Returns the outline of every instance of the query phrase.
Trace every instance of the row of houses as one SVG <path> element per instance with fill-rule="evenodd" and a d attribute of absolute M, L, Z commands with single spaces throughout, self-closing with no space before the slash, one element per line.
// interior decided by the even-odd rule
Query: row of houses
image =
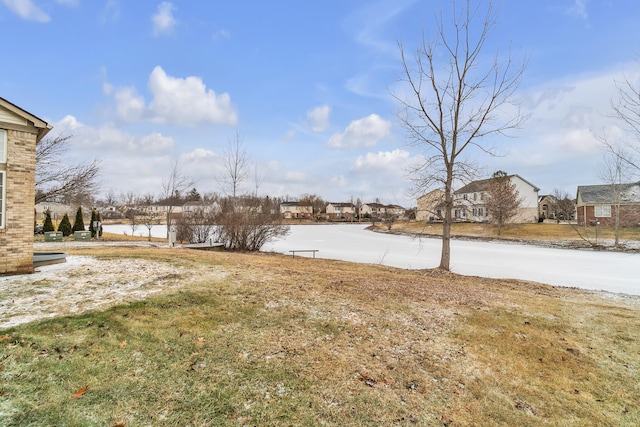
<path fill-rule="evenodd" d="M 382 218 L 388 216 L 393 216 L 397 218 L 405 218 L 407 210 L 402 206 L 391 204 L 386 205 L 376 202 L 360 204 L 359 205 L 349 202 L 333 202 L 326 204 L 324 211 L 314 212 L 314 206 L 309 203 L 292 201 L 280 203 L 280 213 L 284 219 L 300 219 L 323 218 L 328 220 L 341 221 L 368 218 Z"/>
<path fill-rule="evenodd" d="M 620 226 L 640 226 L 640 182 L 614 185 L 586 185 L 577 187 L 576 199 L 572 200 L 572 204 L 569 209 L 556 210 L 560 202 L 552 195 L 539 195 L 540 189 L 517 174 L 506 177 L 514 186 L 521 201 L 517 215 L 509 221 L 513 223 L 529 223 L 540 222 L 545 219 L 574 221 L 580 225 L 613 225 L 617 219 Z M 453 220 L 461 222 L 489 222 L 491 218 L 486 203 L 487 192 L 491 179 L 484 179 L 471 182 L 454 192 Z M 441 221 L 444 216 L 444 191 L 434 190 L 418 198 L 417 205 L 416 219 L 420 221 Z"/>
<path fill-rule="evenodd" d="M 625 226 L 640 225 L 640 183 L 623 184 L 614 187 L 610 185 L 591 185 L 578 187 L 576 198 L 569 207 L 564 206 L 562 210 L 558 211 L 559 201 L 552 195 L 539 195 L 539 188 L 517 174 L 507 176 L 515 188 L 521 201 L 517 215 L 509 221 L 515 223 L 532 223 L 547 220 L 568 220 L 583 225 L 612 225 L 618 216 L 619 224 Z M 348 202 L 332 202 L 319 209 L 310 203 L 297 201 L 280 202 L 279 211 L 283 219 L 325 219 L 331 221 L 349 221 L 357 219 L 378 219 L 392 216 L 398 219 L 408 219 L 407 209 L 398 205 L 375 202 L 359 204 Z M 485 202 L 487 190 L 492 179 L 484 179 L 471 182 L 454 192 L 453 220 L 460 222 L 487 222 L 491 220 L 489 210 Z M 442 221 L 444 214 L 443 191 L 435 190 L 418 198 L 415 218 L 420 221 Z M 171 212 L 175 215 L 189 215 L 203 209 L 216 210 L 218 206 L 205 206 L 202 202 L 191 201 L 180 205 L 171 205 L 164 203 L 157 203 L 135 207 L 138 211 L 162 217 Z M 37 217 L 43 218 L 45 211 L 49 210 L 54 220 L 60 220 L 65 213 L 73 217 L 76 208 L 61 203 L 41 203 L 35 206 Z M 99 210 L 103 218 L 124 218 L 123 208 L 109 206 Z M 90 208 L 82 208 L 86 215 L 90 214 Z"/>
<path fill-rule="evenodd" d="M 366 218 L 383 218 L 390 215 L 400 219 L 406 217 L 406 209 L 401 206 L 389 204 L 387 205 L 376 202 L 357 205 L 349 202 L 329 203 L 325 205 L 324 209 L 316 210 L 312 204 L 298 201 L 280 202 L 279 211 L 283 219 L 324 219 L 334 221 L 347 221 Z M 146 213 L 161 217 L 166 216 L 168 211 L 177 216 L 183 215 L 187 216 L 202 210 L 210 211 L 220 209 L 217 205 L 209 205 L 196 201 L 190 201 L 183 204 L 173 205 L 162 203 L 155 203 L 144 206 L 128 207 L 121 207 L 109 206 L 99 209 L 102 219 L 124 219 L 127 209 L 133 208 L 141 214 Z M 66 213 L 71 219 L 75 214 L 77 208 L 66 204 L 54 202 L 43 202 L 36 205 L 35 210 L 37 218 L 44 218 L 45 212 L 49 211 L 53 220 L 58 222 Z M 84 215 L 90 215 L 91 208 L 83 207 Z"/>

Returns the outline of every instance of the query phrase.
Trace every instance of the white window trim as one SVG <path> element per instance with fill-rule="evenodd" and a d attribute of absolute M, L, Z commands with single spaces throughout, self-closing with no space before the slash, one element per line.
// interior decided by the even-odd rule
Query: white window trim
<path fill-rule="evenodd" d="M 598 218 L 603 217 L 611 217 L 611 206 L 609 205 L 595 205 L 594 208 L 594 217 Z"/>

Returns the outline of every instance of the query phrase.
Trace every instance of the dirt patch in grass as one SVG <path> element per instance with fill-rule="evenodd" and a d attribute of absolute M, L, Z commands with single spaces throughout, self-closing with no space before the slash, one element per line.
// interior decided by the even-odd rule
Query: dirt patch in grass
<path fill-rule="evenodd" d="M 638 298 L 559 288 L 527 282 L 468 277 L 431 270 L 418 271 L 270 254 L 209 253 L 182 249 L 94 247 L 65 249 L 73 256 L 86 257 L 130 271 L 136 264 L 160 278 L 172 275 L 161 291 L 140 300 L 28 324 L 0 331 L 0 395 L 0 416 L 7 425 L 227 425 L 231 426 L 272 425 L 543 426 L 638 425 L 640 421 L 640 354 Z M 97 271 L 76 268 L 70 280 L 91 281 Z"/>

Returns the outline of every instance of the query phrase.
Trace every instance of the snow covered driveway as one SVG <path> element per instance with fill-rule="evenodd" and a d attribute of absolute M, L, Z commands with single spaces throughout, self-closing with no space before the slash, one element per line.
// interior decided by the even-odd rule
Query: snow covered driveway
<path fill-rule="evenodd" d="M 451 270 L 459 274 L 498 278 L 513 278 L 534 281 L 553 285 L 640 295 L 640 254 L 586 250 L 548 248 L 514 243 L 453 240 L 451 246 Z M 433 268 L 439 265 L 441 246 L 440 239 L 426 238 L 416 239 L 406 236 L 370 232 L 363 224 L 335 225 L 293 225 L 289 235 L 282 239 L 265 245 L 262 250 L 288 254 L 290 250 L 309 249 L 318 249 L 317 257 L 414 269 Z"/>

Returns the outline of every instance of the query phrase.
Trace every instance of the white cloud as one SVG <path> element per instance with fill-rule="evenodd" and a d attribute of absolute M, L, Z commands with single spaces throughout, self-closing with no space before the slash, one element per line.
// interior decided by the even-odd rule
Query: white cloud
<path fill-rule="evenodd" d="M 2 0 L 3 4 L 10 10 L 22 18 L 28 20 L 39 22 L 48 22 L 50 19 L 49 15 L 37 6 L 30 0 Z"/>
<path fill-rule="evenodd" d="M 272 171 L 276 171 L 280 169 L 281 167 L 280 163 L 278 161 L 272 160 L 267 163 L 267 169 Z"/>
<path fill-rule="evenodd" d="M 345 187 L 347 184 L 346 178 L 342 175 L 337 175 L 332 177 L 331 176 L 330 182 L 331 186 L 338 187 Z"/>
<path fill-rule="evenodd" d="M 158 5 L 156 13 L 151 18 L 153 25 L 153 35 L 157 36 L 171 33 L 176 25 L 176 21 L 173 15 L 173 10 L 176 8 L 169 2 L 163 2 Z"/>
<path fill-rule="evenodd" d="M 405 169 L 409 159 L 409 152 L 404 150 L 397 149 L 392 151 L 381 151 L 377 153 L 368 153 L 364 156 L 359 156 L 354 163 L 351 169 L 355 171 L 376 170 L 401 171 Z"/>
<path fill-rule="evenodd" d="M 217 156 L 213 151 L 200 148 L 198 148 L 188 153 L 186 153 L 180 156 L 180 161 L 188 163 L 208 163 L 216 161 Z"/>
<path fill-rule="evenodd" d="M 70 144 L 73 148 L 69 154 L 80 157 L 88 155 L 92 157 L 100 157 L 104 155 L 108 157 L 113 157 L 115 161 L 123 158 L 123 154 L 127 153 L 125 157 L 155 157 L 164 155 L 172 150 L 174 143 L 173 138 L 164 136 L 157 132 L 142 136 L 135 136 L 112 126 L 106 126 L 99 128 L 94 128 L 79 122 L 74 116 L 68 115 L 53 126 L 58 134 L 71 136 Z"/>
<path fill-rule="evenodd" d="M 237 124 L 237 115 L 231 103 L 230 96 L 226 93 L 218 95 L 212 90 L 208 89 L 200 78 L 191 76 L 184 79 L 168 76 L 160 66 L 156 66 L 150 75 L 148 85 L 153 100 L 147 105 L 144 98 L 134 87 L 115 87 L 106 81 L 102 81 L 102 89 L 104 94 L 113 97 L 116 103 L 116 114 L 119 119 L 126 122 L 134 122 L 142 120 L 147 120 L 154 123 L 193 126 L 204 124 L 212 124 L 233 125 Z"/>
<path fill-rule="evenodd" d="M 374 146 L 380 141 L 390 136 L 391 122 L 385 120 L 376 114 L 372 114 L 364 118 L 353 121 L 349 124 L 343 133 L 339 133 L 332 135 L 328 142 L 328 147 L 339 148 L 345 148 L 354 149 L 364 147 L 370 147 Z"/>
<path fill-rule="evenodd" d="M 183 79 L 168 76 L 160 66 L 156 66 L 149 77 L 149 88 L 154 98 L 149 105 L 149 109 L 153 116 L 152 121 L 159 123 L 168 123 L 190 125 L 194 125 L 206 123 L 233 125 L 237 124 L 237 116 L 231 104 L 230 96 L 225 93 L 218 95 L 212 90 L 208 90 L 200 78 L 191 76 Z"/>
<path fill-rule="evenodd" d="M 302 172 L 297 172 L 291 171 L 293 172 L 288 172 L 285 176 L 285 180 L 289 182 L 300 183 L 305 182 L 307 179 L 306 175 Z"/>
<path fill-rule="evenodd" d="M 315 108 L 307 112 L 307 121 L 309 125 L 314 132 L 322 132 L 326 130 L 329 126 L 329 117 L 331 109 L 328 105 L 323 105 Z"/>
<path fill-rule="evenodd" d="M 116 113 L 121 120 L 132 122 L 139 120 L 143 118 L 146 110 L 144 98 L 136 93 L 135 87 L 121 87 L 114 91 L 111 89 L 117 104 L 117 108 Z M 110 88 L 103 86 L 104 90 L 108 91 Z"/>
<path fill-rule="evenodd" d="M 137 152 L 157 155 L 160 153 L 165 153 L 170 152 L 174 145 L 174 141 L 172 137 L 166 137 L 159 133 L 153 133 L 138 139 L 132 139 L 130 142 L 129 147 Z"/>

